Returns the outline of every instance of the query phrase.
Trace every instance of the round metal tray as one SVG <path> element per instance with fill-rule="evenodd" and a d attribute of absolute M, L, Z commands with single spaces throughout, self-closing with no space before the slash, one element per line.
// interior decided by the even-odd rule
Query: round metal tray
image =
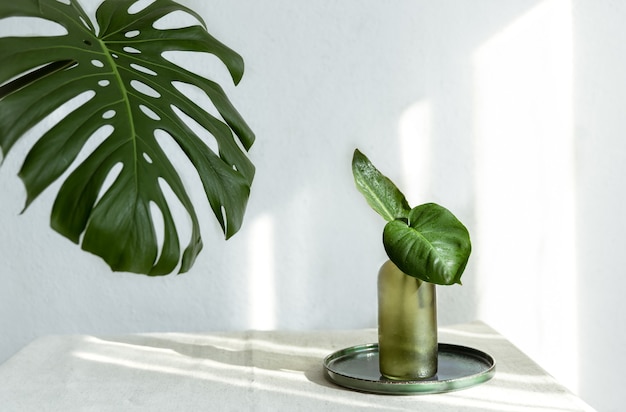
<path fill-rule="evenodd" d="M 495 373 L 495 360 L 489 355 L 479 350 L 463 346 L 439 343 L 438 348 L 438 373 L 434 377 L 423 380 L 391 380 L 381 376 L 379 369 L 379 359 L 378 344 L 373 343 L 346 348 L 331 354 L 324 359 L 324 366 L 327 378 L 337 384 L 352 389 L 360 391 L 384 394 L 409 395 L 447 392 L 467 388 L 487 381 L 492 378 Z"/>

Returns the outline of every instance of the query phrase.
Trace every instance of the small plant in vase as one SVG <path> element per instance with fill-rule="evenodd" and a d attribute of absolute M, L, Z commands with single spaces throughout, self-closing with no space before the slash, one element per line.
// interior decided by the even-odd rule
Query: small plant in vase
<path fill-rule="evenodd" d="M 352 169 L 356 185 L 371 207 L 387 221 L 383 233 L 383 244 L 389 260 L 381 267 L 378 278 L 378 331 L 380 372 L 385 378 L 400 380 L 415 380 L 432 378 L 437 372 L 438 349 L 436 299 L 435 285 L 461 284 L 461 278 L 471 253 L 471 244 L 468 230 L 450 211 L 434 203 L 427 203 L 411 208 L 405 197 L 395 184 L 375 167 L 366 156 L 356 149 L 352 161 Z"/>

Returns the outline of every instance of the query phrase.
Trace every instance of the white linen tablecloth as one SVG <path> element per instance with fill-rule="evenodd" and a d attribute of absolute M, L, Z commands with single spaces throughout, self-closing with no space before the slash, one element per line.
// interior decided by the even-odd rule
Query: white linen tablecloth
<path fill-rule="evenodd" d="M 496 359 L 496 374 L 490 381 L 474 387 L 450 393 L 407 396 L 367 394 L 345 389 L 326 380 L 323 371 L 323 358 L 334 351 L 347 347 L 376 341 L 376 330 L 290 332 L 286 331 L 258 331 L 215 333 L 161 333 L 128 335 L 115 337 L 77 336 L 46 336 L 35 341 L 0 366 L 0 410 L 4 412 L 47 411 L 314 411 L 497 411 L 561 412 L 594 411 L 562 386 L 497 332 L 480 321 L 456 326 L 439 328 L 440 341 L 468 346 L 487 352 Z"/>

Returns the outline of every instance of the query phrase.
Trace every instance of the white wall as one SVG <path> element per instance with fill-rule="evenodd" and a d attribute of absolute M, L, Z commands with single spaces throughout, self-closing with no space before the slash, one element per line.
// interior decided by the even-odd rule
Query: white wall
<path fill-rule="evenodd" d="M 576 54 L 575 59 L 576 89 L 574 126 L 577 140 L 577 250 L 579 278 L 579 296 L 580 364 L 579 375 L 581 396 L 588 398 L 601 411 L 617 411 L 624 408 L 617 403 L 623 398 L 620 383 L 624 381 L 622 372 L 626 366 L 626 333 L 625 272 L 623 263 L 626 227 L 626 219 L 623 208 L 626 195 L 623 178 L 626 174 L 626 117 L 621 109 L 626 107 L 626 50 L 619 40 L 625 36 L 623 21 L 626 14 L 626 4 L 622 2 L 598 2 L 586 1 L 576 5 L 575 20 L 577 29 L 575 34 Z"/>
<path fill-rule="evenodd" d="M 626 219 L 620 211 L 624 198 L 619 179 L 624 173 L 624 115 L 626 57 L 622 42 L 626 7 L 617 2 L 584 0 L 376 1 L 192 0 L 184 2 L 205 17 L 211 32 L 244 56 L 248 69 L 239 87 L 226 90 L 258 136 L 250 155 L 258 169 L 244 226 L 234 238 L 224 243 L 206 205 L 200 207 L 205 248 L 190 274 L 157 278 L 110 272 L 106 265 L 50 230 L 47 222 L 55 190 L 49 190 L 21 216 L 25 193 L 16 174 L 33 135 L 13 149 L 0 169 L 0 272 L 0 362 L 39 335 L 70 333 L 106 334 L 151 331 L 195 331 L 264 328 L 303 329 L 375 327 L 375 275 L 385 257 L 381 242 L 382 220 L 372 212 L 354 188 L 350 168 L 351 152 L 357 146 L 406 191 L 412 204 L 434 201 L 449 207 L 470 228 L 475 248 L 461 287 L 438 288 L 441 325 L 481 319 L 492 325 L 600 411 L 617 411 L 619 374 L 625 363 L 624 303 L 620 296 L 625 284 L 620 256 Z M 0 22 L 2 34 L 19 28 L 14 23 Z M 82 0 L 87 11 L 95 11 L 97 0 Z"/>

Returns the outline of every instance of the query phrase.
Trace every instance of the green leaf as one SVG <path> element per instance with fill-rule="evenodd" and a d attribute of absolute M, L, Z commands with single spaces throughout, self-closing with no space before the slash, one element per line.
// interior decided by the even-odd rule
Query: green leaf
<path fill-rule="evenodd" d="M 461 284 L 460 280 L 469 258 L 471 251 L 471 244 L 469 234 L 464 225 L 448 210 L 434 203 L 428 203 L 417 207 L 411 210 L 408 222 L 401 220 L 395 220 L 390 222 L 385 226 L 383 234 L 383 243 L 386 251 L 391 261 L 406 274 L 428 282 L 442 285 Z"/>
<path fill-rule="evenodd" d="M 218 84 L 170 62 L 163 54 L 170 51 L 189 51 L 212 54 L 224 63 L 236 84 L 242 78 L 244 65 L 242 58 L 209 34 L 200 16 L 188 8 L 170 0 L 156 0 L 138 13 L 129 14 L 128 9 L 137 0 L 104 0 L 96 14 L 99 32 L 76 0 L 68 4 L 58 1 L 21 0 L 0 2 L 0 18 L 18 16 L 42 18 L 61 24 L 68 34 L 57 36 L 0 38 L 0 145 L 4 156 L 24 134 L 51 113 L 79 95 L 89 96 L 87 101 L 61 119 L 42 135 L 27 155 L 19 174 L 27 189 L 26 208 L 49 186 L 66 172 L 92 135 L 99 130 L 112 130 L 103 142 L 67 176 L 58 193 L 52 210 L 51 227 L 76 243 L 82 242 L 82 248 L 100 256 L 115 270 L 157 275 L 171 273 L 180 262 L 180 273 L 189 270 L 202 247 L 198 218 L 179 173 L 157 140 L 158 133 L 168 136 L 180 147 L 198 173 L 209 203 L 226 237 L 233 236 L 241 226 L 255 170 L 246 153 L 254 142 L 254 135 Z M 188 213 L 192 228 L 189 242 L 181 253 L 180 237 L 162 187 L 167 185 Z M 198 25 L 182 28 L 162 30 L 152 27 L 157 20 L 175 11 L 185 12 L 198 19 Z M 177 83 L 195 86 L 209 98 L 220 114 L 214 117 L 177 88 Z M 216 140 L 219 149 L 215 152 L 181 117 L 181 112 L 190 117 Z M 160 209 L 164 224 L 163 245 L 159 247 L 150 204 Z M 121 166 L 121 170 L 109 188 L 103 191 L 106 178 Z"/>
<path fill-rule="evenodd" d="M 405 197 L 391 180 L 382 174 L 371 162 L 366 156 L 357 149 L 354 152 L 352 163 L 352 169 L 355 182 L 358 189 L 364 196 L 371 207 L 386 220 L 391 221 L 395 219 L 407 218 L 410 211 L 410 207 Z"/>

